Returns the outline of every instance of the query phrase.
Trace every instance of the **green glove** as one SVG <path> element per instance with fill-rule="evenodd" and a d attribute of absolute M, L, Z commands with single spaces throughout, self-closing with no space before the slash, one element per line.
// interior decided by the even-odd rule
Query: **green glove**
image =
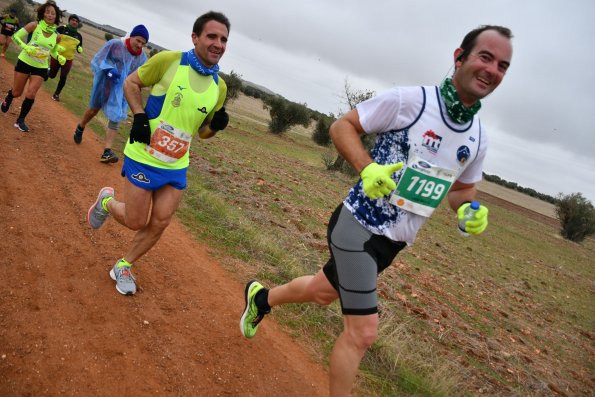
<path fill-rule="evenodd" d="M 464 231 L 470 234 L 478 235 L 484 231 L 488 225 L 488 208 L 482 205 L 480 205 L 479 209 L 476 210 L 472 219 L 467 220 L 464 224 L 465 224 L 465 229 Z M 459 223 L 465 219 L 465 211 L 471 204 L 467 202 L 463 204 L 458 208 L 457 213 Z"/>
<path fill-rule="evenodd" d="M 59 53 L 63 52 L 65 49 L 64 47 L 58 44 L 56 44 L 52 49 L 50 52 L 50 54 L 53 58 L 58 60 L 59 62 Z M 62 64 L 64 63 L 59 63 Z"/>
<path fill-rule="evenodd" d="M 60 55 L 58 55 L 57 58 L 57 60 L 60 65 L 64 65 L 66 62 L 66 58 L 64 56 Z"/>
<path fill-rule="evenodd" d="M 31 57 L 35 57 L 38 53 L 38 48 L 34 46 L 30 45 L 25 45 L 24 49 Z"/>
<path fill-rule="evenodd" d="M 78 53 L 81 54 L 83 53 L 83 47 L 79 45 L 78 47 L 77 45 L 77 49 L 76 47 Z"/>
<path fill-rule="evenodd" d="M 402 162 L 386 165 L 380 165 L 374 161 L 363 169 L 360 174 L 362 181 L 364 193 L 371 199 L 377 199 L 387 195 L 396 188 L 396 183 L 391 177 L 392 174 L 400 170 L 403 166 Z"/>

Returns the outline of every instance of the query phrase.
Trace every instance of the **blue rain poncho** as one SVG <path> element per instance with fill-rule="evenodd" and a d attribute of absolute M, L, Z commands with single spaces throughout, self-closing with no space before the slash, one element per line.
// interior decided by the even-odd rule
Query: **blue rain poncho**
<path fill-rule="evenodd" d="M 127 118 L 128 108 L 128 104 L 124 96 L 123 87 L 124 81 L 129 74 L 133 72 L 139 67 L 146 62 L 147 58 L 144 52 L 137 56 L 131 54 L 126 47 L 125 39 L 112 39 L 105 44 L 100 48 L 91 61 L 91 67 L 94 74 L 93 84 L 89 106 L 91 108 L 101 108 L 109 120 L 114 122 L 118 122 Z M 108 79 L 107 74 L 112 68 L 116 68 L 121 77 L 115 81 Z"/>

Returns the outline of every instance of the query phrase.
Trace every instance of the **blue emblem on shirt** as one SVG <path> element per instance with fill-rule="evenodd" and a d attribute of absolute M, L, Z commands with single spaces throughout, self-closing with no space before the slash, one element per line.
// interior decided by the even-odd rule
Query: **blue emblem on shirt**
<path fill-rule="evenodd" d="M 462 164 L 463 164 L 469 159 L 470 155 L 470 150 L 468 146 L 464 145 L 460 146 L 457 150 L 457 160 Z"/>

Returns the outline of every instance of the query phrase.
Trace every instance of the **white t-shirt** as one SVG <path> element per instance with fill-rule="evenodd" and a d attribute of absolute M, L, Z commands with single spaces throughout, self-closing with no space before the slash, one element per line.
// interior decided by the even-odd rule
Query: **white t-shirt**
<path fill-rule="evenodd" d="M 382 165 L 402 162 L 407 165 L 414 157 L 454 172 L 458 181 L 469 184 L 479 182 L 482 178 L 483 163 L 487 148 L 487 135 L 477 116 L 464 125 L 457 124 L 449 117 L 439 93 L 438 87 L 397 87 L 357 105 L 360 122 L 366 134 L 377 134 L 376 142 L 371 154 L 374 161 Z M 361 179 L 349 192 L 344 204 L 352 213 L 359 223 L 375 234 L 384 235 L 395 241 L 401 241 L 412 244 L 419 229 L 428 218 L 411 212 L 391 204 L 388 197 L 373 200 L 364 195 Z M 392 175 L 397 184 L 404 169 Z"/>

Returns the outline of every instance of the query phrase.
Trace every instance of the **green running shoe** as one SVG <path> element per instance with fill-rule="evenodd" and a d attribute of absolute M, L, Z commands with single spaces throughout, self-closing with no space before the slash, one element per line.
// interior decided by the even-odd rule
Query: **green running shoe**
<path fill-rule="evenodd" d="M 245 308 L 240 321 L 240 328 L 243 336 L 249 339 L 255 336 L 259 324 L 267 313 L 260 311 L 257 307 L 255 301 L 255 297 L 258 292 L 265 288 L 260 283 L 255 280 L 252 280 L 247 283 L 245 290 Z"/>

